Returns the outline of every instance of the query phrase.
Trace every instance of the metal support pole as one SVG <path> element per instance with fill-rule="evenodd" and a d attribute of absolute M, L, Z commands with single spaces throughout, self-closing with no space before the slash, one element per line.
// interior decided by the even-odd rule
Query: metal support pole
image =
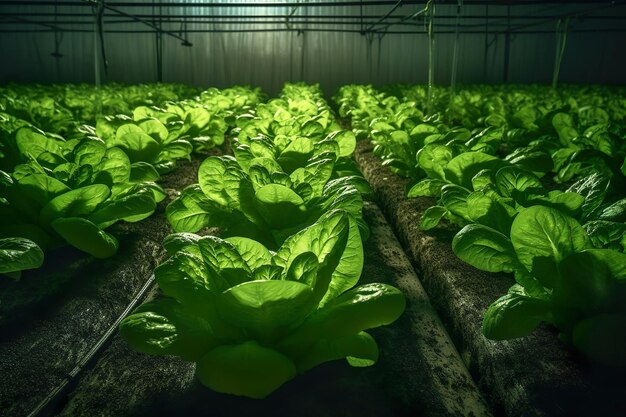
<path fill-rule="evenodd" d="M 363 0 L 361 0 L 360 3 L 360 24 L 361 34 L 364 34 L 364 24 L 363 5 Z"/>
<path fill-rule="evenodd" d="M 509 70 L 510 49 L 511 35 L 510 28 L 509 26 L 505 34 L 504 56 L 503 71 L 503 81 L 504 83 L 508 82 Z M 510 16 L 510 5 L 507 8 L 507 15 Z"/>
<path fill-rule="evenodd" d="M 306 67 L 305 63 L 306 59 L 306 43 L 307 35 L 305 31 L 299 31 L 297 32 L 298 36 L 302 36 L 301 58 L 300 67 L 300 80 L 298 81 L 304 81 L 305 79 L 305 73 Z M 304 9 L 303 11 L 305 16 L 309 15 L 308 9 Z"/>
<path fill-rule="evenodd" d="M 488 54 L 490 45 L 489 40 L 489 7 L 488 4 L 485 8 L 485 42 L 484 46 L 483 69 L 483 82 L 486 82 L 487 76 L 487 70 Z"/>
<path fill-rule="evenodd" d="M 504 83 L 508 82 L 509 74 L 510 47 L 511 38 L 511 34 L 510 32 L 506 32 L 505 37 L 504 53 L 503 74 L 503 81 Z"/>
<path fill-rule="evenodd" d="M 289 5 L 290 1 L 248 1 L 228 3 L 222 2 L 216 2 L 162 1 L 160 2 L 169 7 L 219 8 L 225 7 L 232 8 L 246 8 L 251 7 L 274 8 L 282 8 Z M 551 0 L 548 2 L 544 0 L 472 0 L 472 5 L 485 5 L 487 4 L 496 6 L 515 5 L 545 5 L 546 3 L 557 4 L 586 4 L 594 2 L 590 0 Z M 16 6 L 53 6 L 55 1 L 49 0 L 2 0 L 3 5 Z M 347 7 L 356 7 L 360 6 L 360 1 L 356 0 L 352 1 L 316 1 L 306 6 L 315 7 L 332 7 L 336 6 Z M 367 6 L 378 6 L 393 5 L 395 0 L 367 0 Z M 135 1 L 116 1 L 116 7 L 137 7 L 142 3 Z M 80 6 L 81 2 L 77 0 L 72 1 L 60 1 L 59 6 Z M 404 5 L 410 5 L 423 4 L 424 0 L 404 0 Z M 456 4 L 456 0 L 437 0 L 441 4 Z"/>
<path fill-rule="evenodd" d="M 99 34 L 97 13 L 95 9 L 99 6 L 94 6 L 94 23 L 93 27 L 94 53 L 94 75 L 95 83 L 96 87 L 100 87 L 101 83 L 100 64 L 100 55 Z"/>
<path fill-rule="evenodd" d="M 162 5 L 158 4 L 159 12 L 159 19 L 157 23 L 156 16 L 156 4 L 153 0 L 153 22 L 154 26 L 158 28 L 155 32 L 155 42 L 156 64 L 157 82 L 161 83 L 163 80 L 162 74 L 163 64 L 163 60 L 162 56 L 163 50 L 163 41 L 161 27 L 161 21 L 160 17 L 162 9 Z"/>
<path fill-rule="evenodd" d="M 102 32 L 102 21 L 100 18 L 103 6 L 102 2 L 98 2 L 93 5 L 92 10 L 94 18 L 94 29 L 93 33 L 94 43 L 94 79 L 96 88 L 95 91 L 95 111 L 96 115 L 100 115 L 102 112 L 102 103 L 100 91 L 102 82 L 101 75 L 101 54 L 102 46 L 101 44 L 102 40 L 100 35 Z"/>
<path fill-rule="evenodd" d="M 460 37 L 459 34 L 459 28 L 461 11 L 463 4 L 463 0 L 458 0 L 457 9 L 456 27 L 455 32 L 455 37 L 453 50 L 452 63 L 451 74 L 450 97 L 451 101 L 455 93 L 456 82 L 458 65 L 458 46 Z"/>
<path fill-rule="evenodd" d="M 565 18 L 565 20 L 559 20 L 557 24 L 556 31 L 556 44 L 555 59 L 553 75 L 552 82 L 552 88 L 555 89 L 557 85 L 562 61 L 565 49 L 567 38 L 567 33 L 569 21 L 569 18 Z"/>

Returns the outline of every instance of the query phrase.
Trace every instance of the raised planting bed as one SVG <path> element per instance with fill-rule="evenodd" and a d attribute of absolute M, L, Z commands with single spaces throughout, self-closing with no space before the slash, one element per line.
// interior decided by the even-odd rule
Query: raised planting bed
<path fill-rule="evenodd" d="M 154 268 L 164 258 L 165 252 L 161 245 L 163 237 L 172 231 L 164 215 L 165 205 L 171 201 L 170 197 L 161 202 L 154 215 L 138 223 L 121 223 L 110 229 L 120 240 L 120 250 L 110 259 L 97 260 L 72 248 L 62 249 L 46 255 L 47 262 L 41 269 L 26 271 L 19 282 L 2 280 L 2 315 L 0 321 L 0 374 L 7 376 L 0 383 L 0 408 L 2 416 L 25 416 L 43 406 L 54 407 L 54 401 L 48 402 L 57 390 L 65 391 L 71 387 L 72 378 L 87 364 L 94 348 L 150 279 Z M 197 181 L 196 174 L 200 160 L 180 163 L 176 171 L 164 177 L 161 183 L 170 196 L 190 183 Z"/>
<path fill-rule="evenodd" d="M 479 271 L 459 260 L 452 251 L 451 245 L 454 229 L 445 225 L 427 232 L 421 230 L 419 224 L 423 212 L 435 203 L 433 199 L 424 197 L 410 199 L 406 197 L 407 181 L 393 174 L 372 152 L 372 145 L 366 140 L 358 144 L 355 155 L 358 165 L 374 191 L 376 200 L 397 234 L 419 275 L 422 283 L 472 374 L 489 401 L 496 415 L 517 416 L 626 416 L 626 404 L 620 400 L 626 393 L 626 385 L 618 370 L 603 369 L 590 364 L 558 340 L 556 330 L 547 326 L 542 326 L 527 337 L 509 341 L 490 341 L 483 336 L 481 326 L 484 310 L 496 299 L 505 293 L 514 282 L 513 276 Z"/>
<path fill-rule="evenodd" d="M 83 376 L 59 416 L 91 415 L 108 416 L 206 415 L 230 416 L 254 414 L 264 416 L 448 416 L 491 416 L 490 412 L 440 321 L 407 258 L 378 208 L 372 203 L 366 205 L 364 217 L 373 231 L 364 246 L 366 257 L 361 283 L 380 282 L 392 284 L 403 292 L 407 301 L 407 310 L 396 323 L 371 331 L 379 344 L 381 354 L 379 362 L 370 368 L 352 368 L 342 361 L 331 362 L 313 369 L 289 382 L 262 401 L 215 393 L 202 386 L 194 377 L 194 364 L 172 357 L 157 357 L 136 353 L 117 334 L 94 367 Z"/>

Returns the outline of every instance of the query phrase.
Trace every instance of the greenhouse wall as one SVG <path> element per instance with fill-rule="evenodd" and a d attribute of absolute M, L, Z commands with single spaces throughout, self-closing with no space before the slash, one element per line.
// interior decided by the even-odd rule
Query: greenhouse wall
<path fill-rule="evenodd" d="M 163 58 L 162 81 L 221 87 L 237 84 L 259 85 L 270 94 L 278 91 L 285 81 L 320 82 L 325 91 L 331 92 L 346 83 L 372 83 L 380 85 L 392 82 L 425 83 L 428 70 L 428 38 L 422 21 L 415 21 L 413 26 L 390 26 L 388 34 L 368 36 L 358 33 L 359 25 L 333 26 L 333 31 L 302 33 L 288 30 L 287 21 L 282 32 L 266 31 L 277 25 L 240 23 L 226 24 L 163 24 L 174 33 L 185 33 L 193 47 L 183 47 L 179 39 L 163 36 Z M 508 71 L 505 77 L 506 25 L 519 16 L 552 17 L 556 14 L 568 15 L 554 6 L 468 6 L 462 7 L 460 16 L 464 23 L 477 27 L 459 35 L 458 81 L 462 83 L 549 83 L 552 78 L 556 45 L 556 21 L 543 22 L 540 30 L 532 31 L 542 19 L 529 20 L 529 27 L 512 31 L 510 36 Z M 11 32 L 11 30 L 46 30 L 43 26 L 21 24 L 14 26 L 3 25 L 4 32 L 0 39 L 0 48 L 11 60 L 11 64 L 0 67 L 0 81 L 46 82 L 94 82 L 94 52 L 93 17 L 58 17 L 59 21 L 72 20 L 70 27 L 85 31 L 58 34 L 60 59 L 51 55 L 55 47 L 55 35 L 48 27 L 46 32 Z M 600 10 L 592 15 L 603 18 L 587 20 L 583 17 L 571 17 L 559 80 L 569 83 L 602 83 L 617 84 L 623 82 L 624 55 L 622 49 L 626 42 L 622 18 L 612 18 L 610 9 Z M 137 23 L 116 24 L 104 22 L 104 44 L 109 70 L 103 80 L 131 83 L 157 81 L 156 56 L 156 37 L 154 33 L 114 33 L 109 30 L 152 32 L 151 28 Z M 456 6 L 446 4 L 437 6 L 435 18 L 444 23 L 442 33 L 435 34 L 435 82 L 444 85 L 450 83 L 452 55 L 455 39 Z M 220 7 L 207 9 L 199 7 L 163 7 L 157 12 L 166 15 L 210 14 L 224 18 L 256 14 L 288 15 L 293 11 L 285 7 Z M 338 16 L 359 13 L 359 8 L 333 7 L 302 7 L 293 14 L 301 17 L 325 14 Z M 385 16 L 390 6 L 364 6 L 365 16 Z M 151 5 L 129 8 L 136 15 L 149 15 L 156 12 Z M 251 28 L 260 32 L 226 33 L 196 33 L 197 30 L 247 30 Z M 61 9 L 68 14 L 89 13 L 90 8 L 73 6 Z M 17 14 L 31 10 L 26 6 L 3 7 L 2 12 Z M 399 7 L 396 13 L 413 13 L 424 5 L 408 5 Z M 325 31 L 328 26 L 305 22 L 297 27 Z M 486 20 L 488 15 L 504 17 L 490 20 L 491 33 L 484 34 Z M 39 7 L 39 12 L 47 10 L 54 15 L 55 7 Z M 421 32 L 413 34 L 397 33 L 408 30 Z M 575 10 L 585 9 L 580 4 Z"/>

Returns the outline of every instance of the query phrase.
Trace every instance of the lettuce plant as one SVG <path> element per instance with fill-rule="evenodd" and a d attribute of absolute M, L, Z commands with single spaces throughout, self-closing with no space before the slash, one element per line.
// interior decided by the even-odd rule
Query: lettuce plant
<path fill-rule="evenodd" d="M 153 106 L 140 106 L 132 109 L 132 118 L 123 114 L 98 119 L 96 130 L 98 136 L 104 139 L 108 145 L 120 147 L 128 153 L 132 162 L 147 162 L 153 164 L 161 174 L 172 169 L 177 159 L 187 159 L 192 151 L 201 152 L 223 144 L 226 133 L 237 115 L 247 111 L 261 100 L 262 94 L 258 89 L 236 87 L 223 90 L 209 89 L 193 99 L 164 103 L 163 107 Z"/>
<path fill-rule="evenodd" d="M 12 238 L 0 238 L 0 274 L 3 274 L 15 280 L 19 280 L 21 276 L 21 271 L 29 269 L 39 268 L 42 264 L 44 259 L 44 254 L 37 244 L 30 240 L 13 236 Z"/>
<path fill-rule="evenodd" d="M 331 124 L 331 115 L 328 111 L 326 117 L 305 115 L 299 116 L 294 116 L 280 106 L 274 115 L 259 105 L 252 118 L 243 118 L 238 121 L 238 127 L 233 130 L 233 136 L 237 138 L 240 143 L 248 144 L 249 139 L 257 137 L 268 137 L 272 139 L 278 137 L 305 137 L 314 142 L 320 141 L 333 132 L 341 130 L 339 126 Z M 283 139 L 284 146 L 289 145 Z"/>
<path fill-rule="evenodd" d="M 288 238 L 275 253 L 254 240 L 238 237 L 223 239 L 176 233 L 166 238 L 165 246 L 173 256 L 155 270 L 155 276 L 164 296 L 143 305 L 122 321 L 120 329 L 122 335 L 135 350 L 152 355 L 175 355 L 196 363 L 196 375 L 202 384 L 216 391 L 255 398 L 263 398 L 297 375 L 327 361 L 345 358 L 351 366 L 369 366 L 376 362 L 378 355 L 377 343 L 365 330 L 391 323 L 404 311 L 405 301 L 400 291 L 386 284 L 371 284 L 355 287 L 363 262 L 353 264 L 353 280 L 336 273 L 350 233 L 350 215 L 336 210 L 322 220 Z"/>
<path fill-rule="evenodd" d="M 573 218 L 556 209 L 543 206 L 532 206 L 521 211 L 513 221 L 509 236 L 485 225 L 471 224 L 464 227 L 453 239 L 453 250 L 460 259 L 479 269 L 491 272 L 505 272 L 514 273 L 517 284 L 511 287 L 508 294 L 495 301 L 486 311 L 483 323 L 483 331 L 486 337 L 497 340 L 516 338 L 529 334 L 543 321 L 558 327 L 562 339 L 572 344 L 596 361 L 622 365 L 626 364 L 626 308 L 623 302 L 626 296 L 626 254 L 610 249 L 594 249 L 588 236 L 581 225 Z"/>
<path fill-rule="evenodd" d="M 133 109 L 133 118 L 136 123 L 144 120 L 153 119 L 159 120 L 168 130 L 168 141 L 183 140 L 188 142 L 192 145 L 195 152 L 205 151 L 222 144 L 229 126 L 221 115 L 217 114 L 215 109 L 211 109 L 196 102 L 187 101 L 169 104 L 165 109 L 144 106 Z"/>
<path fill-rule="evenodd" d="M 150 216 L 165 195 L 161 187 L 143 177 L 151 175 L 149 171 L 135 171 L 134 179 L 129 159 L 124 152 L 117 148 L 109 148 L 99 139 L 90 137 L 65 142 L 49 140 L 43 135 L 31 129 L 23 128 L 17 134 L 17 144 L 21 152 L 29 158 L 30 162 L 18 165 L 12 175 L 2 173 L 4 187 L 0 192 L 0 221 L 2 238 L 22 237 L 34 241 L 44 250 L 69 244 L 96 257 L 110 257 L 117 251 L 118 241 L 112 236 L 103 230 L 120 220 L 135 222 Z"/>
<path fill-rule="evenodd" d="M 323 152 L 327 158 L 332 153 L 335 160 L 333 177 L 350 176 L 360 176 L 359 170 L 351 156 L 356 146 L 356 138 L 351 131 L 341 129 L 337 123 L 331 110 L 323 98 L 318 86 L 308 86 L 300 84 L 286 84 L 280 98 L 258 105 L 253 111 L 237 120 L 237 127 L 232 132 L 234 143 L 233 148 L 235 156 L 245 169 L 251 159 L 261 157 L 271 158 L 279 164 L 285 173 L 290 174 L 296 169 L 301 168 L 317 159 Z M 366 187 L 360 187 L 362 192 L 370 192 Z"/>
<path fill-rule="evenodd" d="M 430 208 L 424 213 L 421 223 L 422 229 L 427 230 L 436 226 L 443 217 L 462 226 L 468 223 L 481 223 L 497 229 L 503 233 L 508 234 L 511 222 L 519 209 L 538 204 L 558 208 L 572 215 L 579 210 L 585 198 L 574 192 L 548 191 L 541 182 L 539 177 L 527 169 L 491 155 L 480 152 L 464 152 L 454 156 L 447 147 L 437 146 L 431 148 L 427 145 L 418 154 L 418 158 L 428 154 L 428 158 L 422 161 L 423 166 L 429 173 L 429 178 L 423 180 L 414 185 L 409 192 L 409 197 L 424 196 L 434 196 L 439 198 L 437 205 Z"/>
<path fill-rule="evenodd" d="M 12 171 L 17 164 L 24 161 L 22 156 L 19 151 L 15 142 L 15 131 L 22 127 L 31 125 L 29 123 L 23 120 L 6 113 L 0 112 L 0 170 L 8 172 Z"/>
<path fill-rule="evenodd" d="M 361 220 L 362 197 L 352 183 L 360 182 L 358 178 L 350 177 L 331 179 L 334 163 L 333 158 L 320 156 L 317 160 L 287 175 L 273 159 L 261 157 L 242 163 L 247 169 L 243 168 L 238 160 L 230 156 L 208 157 L 200 166 L 198 175 L 199 183 L 189 186 L 167 207 L 166 216 L 176 232 L 196 232 L 206 226 L 221 227 L 227 236 L 239 235 L 256 239 L 272 249 L 280 246 L 286 237 L 311 224 L 332 209 L 342 209 L 348 212 L 365 228 L 365 224 Z"/>
<path fill-rule="evenodd" d="M 171 134 L 169 129 L 162 122 L 155 118 L 146 118 L 136 121 L 127 116 L 119 115 L 117 116 L 108 116 L 97 121 L 96 128 L 96 134 L 103 139 L 109 148 L 114 147 L 122 149 L 128 156 L 131 163 L 142 162 L 152 164 L 160 174 L 174 169 L 176 159 L 189 159 L 193 148 L 190 142 L 184 139 L 178 139 L 178 132 Z"/>
<path fill-rule="evenodd" d="M 337 271 L 353 280 L 354 266 L 363 262 L 362 236 L 367 237 L 368 229 L 361 216 L 362 204 L 361 193 L 353 186 L 351 177 L 330 180 L 333 167 L 333 159 L 322 159 L 304 168 L 299 169 L 288 175 L 281 171 L 279 166 L 269 158 L 258 158 L 250 163 L 248 175 L 232 156 L 208 157 L 199 168 L 199 184 L 190 185 L 166 209 L 166 217 L 176 232 L 195 232 L 206 226 L 220 227 L 224 236 L 240 236 L 257 240 L 272 250 L 280 247 L 288 237 L 328 215 L 333 210 L 340 209 L 349 214 L 350 229 L 348 242 Z"/>
<path fill-rule="evenodd" d="M 45 131 L 60 135 L 65 138 L 69 138 L 82 125 L 94 125 L 98 114 L 130 114 L 133 108 L 140 106 L 159 106 L 170 101 L 178 101 L 197 94 L 197 89 L 188 86 L 169 84 L 123 86 L 115 83 L 108 83 L 97 88 L 92 85 L 85 84 L 35 85 L 8 85 L 0 88 L 0 109 L 16 117 Z"/>
<path fill-rule="evenodd" d="M 601 108 L 589 106 L 580 109 L 577 115 L 564 112 L 556 112 L 551 119 L 553 127 L 561 146 L 553 152 L 553 157 L 558 163 L 556 167 L 558 174 L 555 179 L 561 183 L 595 173 L 601 173 L 612 176 L 621 174 L 618 162 L 626 153 L 626 147 L 620 134 L 612 132 L 608 113 Z"/>
<path fill-rule="evenodd" d="M 331 154 L 336 163 L 345 158 L 350 158 L 355 149 L 356 141 L 353 132 L 343 130 L 339 130 L 331 133 L 322 139 L 318 139 L 310 136 L 294 136 L 278 135 L 272 138 L 261 135 L 241 141 L 236 137 L 233 148 L 235 156 L 245 169 L 250 160 L 260 157 L 267 157 L 276 161 L 284 172 L 289 174 L 317 158 L 320 154 L 325 153 L 327 158 Z"/>
<path fill-rule="evenodd" d="M 273 138 L 279 135 L 292 136 L 304 136 L 316 140 L 320 140 L 335 131 L 341 130 L 335 119 L 331 109 L 325 101 L 318 86 L 308 86 L 301 84 L 286 84 L 282 92 L 281 97 L 259 105 L 255 109 L 253 117 L 243 118 L 233 133 L 242 143 L 246 143 L 248 138 L 252 138 L 261 135 Z"/>

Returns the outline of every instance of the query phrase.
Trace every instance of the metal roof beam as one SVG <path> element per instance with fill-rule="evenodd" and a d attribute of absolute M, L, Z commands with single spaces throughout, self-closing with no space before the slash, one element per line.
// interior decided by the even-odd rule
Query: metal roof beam
<path fill-rule="evenodd" d="M 53 23 L 43 22 L 34 21 L 29 19 L 23 18 L 16 16 L 6 17 L 8 16 L 0 16 L 0 19 L 7 20 L 15 20 L 13 21 L 7 21 L 4 23 L 11 24 L 31 24 L 44 26 L 56 31 L 63 31 L 63 28 L 57 26 Z"/>
<path fill-rule="evenodd" d="M 362 32 L 358 29 L 350 29 L 296 28 L 291 29 L 281 28 L 268 29 L 261 28 L 257 29 L 235 29 L 231 30 L 227 29 L 188 30 L 189 33 L 245 33 L 268 32 L 327 32 L 350 33 L 360 34 Z M 568 33 L 626 33 L 626 27 L 613 28 L 589 29 L 573 29 L 568 31 Z M 19 29 L 15 30 L 7 29 L 0 29 L 0 33 L 53 33 L 55 29 Z M 105 33 L 116 34 L 149 33 L 154 33 L 154 30 L 109 30 L 104 31 Z M 515 35 L 534 34 L 554 34 L 554 29 L 550 30 L 531 30 L 516 32 Z M 462 34 L 501 34 L 501 31 L 495 31 L 473 30 L 467 31 L 458 31 Z M 387 34 L 400 34 L 409 35 L 418 34 L 423 35 L 426 31 L 388 31 Z M 63 29 L 59 32 L 68 33 L 93 33 L 93 30 L 83 29 Z M 434 30 L 433 33 L 438 34 L 456 34 L 456 30 Z"/>
<path fill-rule="evenodd" d="M 251 2 L 229 3 L 209 2 L 195 3 L 158 1 L 154 4 L 169 7 L 176 7 L 213 8 L 220 7 L 224 8 L 257 7 L 289 7 L 293 6 L 293 2 Z M 554 0 L 550 1 L 536 0 L 467 0 L 464 4 L 470 6 L 474 5 L 481 6 L 487 5 L 494 6 L 542 5 L 559 4 L 597 4 L 597 1 L 589 0 Z M 299 7 L 349 7 L 393 5 L 397 1 L 381 0 L 375 0 L 366 2 L 354 1 L 324 1 L 305 3 L 300 4 Z M 0 4 L 0 6 L 81 6 L 88 5 L 84 2 L 80 1 L 59 1 L 57 2 L 49 0 L 3 0 Z M 134 2 L 116 2 L 112 4 L 116 7 L 146 7 L 146 4 Z M 456 6 L 457 0 L 438 0 L 438 4 L 443 5 L 447 4 Z M 404 0 L 403 3 L 407 5 L 414 4 L 425 4 L 424 0 Z"/>
<path fill-rule="evenodd" d="M 151 28 L 155 31 L 159 33 L 165 34 L 181 41 L 183 45 L 188 46 L 193 46 L 187 39 L 180 36 L 173 32 L 164 30 L 159 27 L 153 23 L 148 21 L 129 13 L 122 11 L 103 2 L 102 3 L 102 7 L 107 10 L 126 17 L 143 24 Z M 98 1 L 90 0 L 85 0 L 85 3 L 91 5 L 99 3 Z"/>
<path fill-rule="evenodd" d="M 383 22 L 396 10 L 401 6 L 402 6 L 403 2 L 402 0 L 398 0 L 396 4 L 384 15 L 375 23 L 371 25 L 364 30 L 364 33 L 370 32 L 377 25 Z"/>

